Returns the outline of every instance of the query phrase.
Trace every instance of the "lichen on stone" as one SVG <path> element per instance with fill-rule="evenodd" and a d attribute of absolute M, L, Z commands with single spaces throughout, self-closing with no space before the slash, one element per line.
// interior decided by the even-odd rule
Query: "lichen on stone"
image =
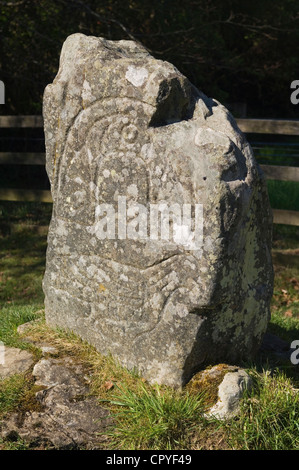
<path fill-rule="evenodd" d="M 218 400 L 218 388 L 227 372 L 232 372 L 237 371 L 239 367 L 230 365 L 224 363 L 208 367 L 205 369 L 196 373 L 186 385 L 184 388 L 189 394 L 194 395 L 203 394 L 205 401 L 206 406 L 210 407 L 216 404 Z"/>
<path fill-rule="evenodd" d="M 127 368 L 136 368 L 149 382 L 181 387 L 206 363 L 239 363 L 243 358 L 252 359 L 258 349 L 270 318 L 270 303 L 273 286 L 273 272 L 271 258 L 271 228 L 272 218 L 265 180 L 248 143 L 229 111 L 217 101 L 206 96 L 170 63 L 155 59 L 143 47 L 131 41 L 113 41 L 74 33 L 63 43 L 59 71 L 53 82 L 45 88 L 43 107 L 47 172 L 49 176 L 53 201 L 53 213 L 49 229 L 46 268 L 43 282 L 46 319 L 49 324 L 72 330 L 104 354 L 110 354 Z M 202 213 L 200 231 L 191 230 L 192 224 L 179 223 L 173 214 L 161 217 L 161 204 L 169 208 L 191 207 L 194 214 Z M 151 209 L 154 205 L 159 218 L 152 237 Z M 183 243 L 180 235 L 187 233 L 192 243 Z M 169 233 L 169 237 L 160 236 L 162 232 Z"/>

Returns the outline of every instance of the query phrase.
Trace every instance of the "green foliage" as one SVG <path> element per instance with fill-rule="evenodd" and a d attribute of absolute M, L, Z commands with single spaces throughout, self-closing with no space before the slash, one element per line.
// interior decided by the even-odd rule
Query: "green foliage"
<path fill-rule="evenodd" d="M 273 248 L 286 249 L 294 249 L 298 248 L 299 231 L 299 227 L 295 226 L 291 226 L 282 224 L 274 224 L 273 227 Z"/>
<path fill-rule="evenodd" d="M 20 0 L 0 3 L 0 26 L 1 34 L 0 57 L 2 74 L 1 79 L 6 83 L 7 104 L 0 110 L 5 114 L 37 114 L 41 112 L 42 96 L 45 86 L 52 81 L 57 71 L 60 51 L 66 36 L 76 32 L 113 39 L 133 39 L 142 42 L 155 57 L 171 62 L 207 95 L 212 96 L 223 102 L 247 102 L 251 116 L 294 117 L 297 108 L 290 103 L 290 84 L 297 76 L 299 20 L 296 0 L 266 0 L 262 2 L 256 0 L 237 2 L 231 0 L 199 1 L 157 0 L 146 1 L 132 0 L 90 0 L 86 2 L 79 0 L 60 0 L 56 2 L 49 0 Z"/>

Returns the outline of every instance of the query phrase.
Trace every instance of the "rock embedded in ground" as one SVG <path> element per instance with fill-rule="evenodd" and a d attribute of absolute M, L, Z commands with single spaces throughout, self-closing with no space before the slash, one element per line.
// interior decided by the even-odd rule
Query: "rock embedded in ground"
<path fill-rule="evenodd" d="M 13 413 L 9 418 L 3 421 L 1 432 L 2 438 L 9 440 L 23 439 L 30 447 L 35 447 L 55 449 L 102 449 L 105 445 L 107 438 L 106 434 L 112 422 L 108 415 L 108 411 L 99 405 L 97 399 L 91 396 L 85 376 L 86 372 L 81 364 L 77 364 L 70 358 L 63 358 L 57 359 L 52 358 L 48 359 L 41 359 L 33 368 L 36 389 L 40 389 L 36 393 L 36 409 L 30 411 Z"/>
<path fill-rule="evenodd" d="M 27 322 L 18 326 L 17 330 L 18 334 L 22 337 L 22 340 L 29 343 L 33 345 L 40 350 L 43 356 L 53 355 L 56 356 L 59 354 L 59 350 L 57 348 L 50 344 L 44 342 L 36 341 L 31 337 L 30 332 L 32 326 L 36 325 L 39 320 L 34 320 Z"/>
<path fill-rule="evenodd" d="M 43 356 L 51 355 L 55 355 L 54 356 L 59 354 L 59 352 L 57 348 L 47 345 L 43 344 L 37 344 L 37 346 L 41 351 Z"/>
<path fill-rule="evenodd" d="M 34 362 L 33 355 L 28 351 L 17 348 L 5 346 L 0 344 L 0 378 L 3 379 L 11 376 L 17 374 L 23 373 L 30 369 Z"/>
<path fill-rule="evenodd" d="M 23 336 L 29 331 L 30 333 L 30 329 L 36 325 L 37 325 L 43 320 L 40 318 L 36 318 L 36 319 L 29 321 L 25 323 L 21 324 L 17 327 L 17 333 L 22 336 Z M 44 310 L 40 310 L 36 312 L 35 311 L 35 315 L 43 314 Z"/>
<path fill-rule="evenodd" d="M 240 400 L 243 398 L 245 390 L 250 390 L 252 386 L 252 380 L 245 370 L 237 366 L 225 364 L 219 364 L 196 373 L 186 386 L 186 390 L 192 394 L 203 394 L 208 408 L 205 414 L 206 419 L 213 417 L 221 420 L 228 420 L 238 415 L 240 408 Z"/>
<path fill-rule="evenodd" d="M 26 331 L 30 330 L 30 329 L 36 322 L 36 320 L 32 320 L 22 324 L 17 327 L 17 332 L 19 335 L 23 335 L 27 332 Z"/>
<path fill-rule="evenodd" d="M 141 46 L 131 41 L 111 41 L 74 33 L 63 44 L 58 75 L 45 91 L 43 112 L 46 147 L 46 166 L 50 181 L 53 200 L 53 214 L 49 230 L 46 271 L 43 284 L 47 322 L 73 331 L 92 344 L 102 353 L 111 354 L 129 369 L 136 368 L 148 381 L 182 387 L 203 364 L 222 362 L 235 363 L 252 358 L 259 348 L 269 320 L 269 305 L 272 294 L 273 276 L 271 257 L 271 213 L 265 180 L 247 141 L 229 112 L 218 102 L 199 91 L 171 64 L 154 58 Z M 163 223 L 159 229 L 161 211 Z"/>
<path fill-rule="evenodd" d="M 244 395 L 245 390 L 250 390 L 252 385 L 252 380 L 245 370 L 240 369 L 232 372 L 227 372 L 224 377 L 218 388 L 218 401 L 206 414 L 207 417 L 214 417 L 220 420 L 228 420 L 238 415 L 240 408 L 240 401 Z"/>

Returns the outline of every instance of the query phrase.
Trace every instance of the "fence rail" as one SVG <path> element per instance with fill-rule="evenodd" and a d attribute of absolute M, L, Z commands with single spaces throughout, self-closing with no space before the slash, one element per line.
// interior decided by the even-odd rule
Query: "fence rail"
<path fill-rule="evenodd" d="M 41 202 L 52 203 L 51 191 L 47 190 L 34 190 L 4 189 L 0 189 L 0 200 L 4 201 L 25 202 Z"/>
<path fill-rule="evenodd" d="M 0 152 L 0 164 L 13 165 L 11 164 L 26 165 L 39 165 L 44 166 L 45 164 L 45 153 L 39 153 L 19 152 Z"/>
<path fill-rule="evenodd" d="M 292 135 L 299 135 L 299 120 L 277 120 L 255 119 L 237 119 L 237 123 L 242 132 L 256 134 L 256 133 L 267 134 Z"/>
<path fill-rule="evenodd" d="M 0 128 L 39 128 L 43 127 L 43 117 L 40 115 L 21 115 L 19 116 L 0 116 Z"/>
<path fill-rule="evenodd" d="M 277 120 L 255 119 L 236 119 L 237 123 L 242 132 L 256 134 L 299 135 L 299 120 Z M 34 190 L 0 189 L 0 200 L 9 201 L 47 202 L 48 203 L 52 202 L 51 191 Z M 45 153 L 0 152 L 0 164 L 37 165 L 45 165 Z M 26 116 L 0 116 L 0 128 L 43 128 L 43 120 L 42 116 L 28 115 Z M 299 182 L 299 167 L 295 167 L 268 165 L 260 165 L 267 179 Z M 299 211 L 280 210 L 273 208 L 274 223 L 299 226 Z"/>

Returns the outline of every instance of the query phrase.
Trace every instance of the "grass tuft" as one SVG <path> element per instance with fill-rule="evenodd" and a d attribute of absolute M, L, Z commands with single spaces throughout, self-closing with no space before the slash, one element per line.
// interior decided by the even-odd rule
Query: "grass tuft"
<path fill-rule="evenodd" d="M 124 385 L 116 388 L 109 401 L 110 405 L 118 410 L 111 414 L 116 420 L 116 425 L 112 434 L 112 444 L 114 448 L 142 450 L 170 450 L 188 448 L 194 428 L 199 428 L 204 421 L 203 414 L 205 407 L 203 395 L 194 396 L 165 387 L 156 386 L 152 387 L 141 386 L 138 391 L 133 391 Z"/>
<path fill-rule="evenodd" d="M 225 425 L 230 436 L 231 444 L 236 448 L 244 450 L 299 450 L 299 397 L 298 390 L 294 389 L 290 380 L 283 372 L 276 370 L 272 375 L 269 370 L 260 373 L 251 369 L 251 375 L 255 382 L 254 390 L 248 394 L 243 400 L 241 406 L 241 413 L 239 417 L 228 425 Z"/>

